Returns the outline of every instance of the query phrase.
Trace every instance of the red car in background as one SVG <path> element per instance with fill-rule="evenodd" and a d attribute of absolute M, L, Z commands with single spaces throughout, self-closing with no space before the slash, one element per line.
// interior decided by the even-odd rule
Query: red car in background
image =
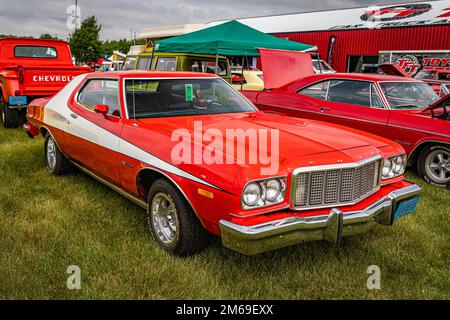
<path fill-rule="evenodd" d="M 368 132 L 391 139 L 401 144 L 407 152 L 409 165 L 416 166 L 419 174 L 425 181 L 439 186 L 450 187 L 450 118 L 448 108 L 449 96 L 439 101 L 439 97 L 427 83 L 415 79 L 385 75 L 333 73 L 335 74 L 320 74 L 307 76 L 276 89 L 260 92 L 242 91 L 259 109 L 275 114 L 306 118 L 339 124 Z M 277 77 L 277 71 L 263 68 L 266 78 Z"/>
<path fill-rule="evenodd" d="M 423 69 L 416 74 L 413 78 L 428 83 L 437 94 L 442 97 L 448 95 L 450 92 L 450 70 L 444 69 L 430 69 L 426 68 L 428 69 Z M 398 64 L 394 63 L 384 63 L 379 65 L 379 70 L 383 72 L 384 74 L 404 77 L 408 78 L 412 78 L 410 74 L 403 70 Z"/>

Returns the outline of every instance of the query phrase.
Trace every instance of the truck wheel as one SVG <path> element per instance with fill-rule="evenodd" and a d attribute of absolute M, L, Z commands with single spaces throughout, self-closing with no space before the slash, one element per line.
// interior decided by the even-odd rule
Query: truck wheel
<path fill-rule="evenodd" d="M 46 137 L 44 147 L 45 145 L 44 155 L 45 153 L 45 163 L 48 171 L 54 175 L 58 176 L 66 174 L 70 171 L 71 165 L 67 158 L 62 154 L 57 145 L 53 137 L 49 133 Z"/>
<path fill-rule="evenodd" d="M 17 128 L 19 124 L 19 115 L 18 110 L 8 108 L 8 107 L 4 99 L 1 95 L 0 100 L 1 118 L 4 128 Z"/>
<path fill-rule="evenodd" d="M 189 256 L 198 252 L 205 248 L 208 243 L 208 234 L 179 190 L 173 186 L 170 182 L 165 179 L 158 179 L 151 187 L 148 195 L 147 222 L 149 230 L 155 242 L 165 251 L 173 255 L 182 257 Z"/>
<path fill-rule="evenodd" d="M 446 146 L 442 145 L 433 145 L 435 146 L 427 147 L 421 151 L 418 158 L 417 167 L 420 177 L 429 183 L 437 186 L 450 188 L 450 148 Z"/>

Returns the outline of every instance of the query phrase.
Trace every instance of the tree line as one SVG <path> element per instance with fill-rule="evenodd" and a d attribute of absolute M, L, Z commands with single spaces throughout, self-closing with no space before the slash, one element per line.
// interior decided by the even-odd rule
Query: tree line
<path fill-rule="evenodd" d="M 137 39 L 132 41 L 128 39 L 110 40 L 102 41 L 100 38 L 100 34 L 102 27 L 98 22 L 94 15 L 83 20 L 81 26 L 69 35 L 68 39 L 72 54 L 77 62 L 78 63 L 85 63 L 94 62 L 101 58 L 110 57 L 116 49 L 117 50 L 126 54 L 132 45 L 141 45 L 145 44 L 145 39 Z M 40 39 L 50 39 L 61 40 L 56 35 L 52 35 L 48 33 L 44 33 L 39 36 Z M 8 34 L 0 34 L 0 38 L 8 37 L 23 38 L 34 38 L 31 36 L 19 36 Z"/>

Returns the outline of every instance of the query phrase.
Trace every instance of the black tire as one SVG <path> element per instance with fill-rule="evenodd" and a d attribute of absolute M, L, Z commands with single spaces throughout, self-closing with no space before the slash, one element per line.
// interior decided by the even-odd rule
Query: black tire
<path fill-rule="evenodd" d="M 171 183 L 165 179 L 159 179 L 153 183 L 148 194 L 147 221 L 147 225 L 151 235 L 154 240 L 162 249 L 170 254 L 181 257 L 189 256 L 199 252 L 207 246 L 209 237 L 207 232 L 202 225 L 189 204 L 179 190 Z M 173 239 L 170 243 L 164 242 L 161 238 L 161 232 L 158 231 L 158 223 L 155 219 L 158 215 L 153 213 L 152 209 L 164 205 L 161 203 L 157 204 L 161 197 L 168 197 L 167 204 L 176 210 L 169 211 L 173 225 L 176 226 L 176 230 L 173 234 Z"/>
<path fill-rule="evenodd" d="M 55 141 L 53 137 L 49 134 L 45 137 L 44 152 L 44 160 L 47 170 L 52 174 L 58 176 L 63 175 L 69 173 L 71 169 L 71 165 L 67 158 L 63 155 Z"/>
<path fill-rule="evenodd" d="M 434 145 L 432 146 L 426 147 L 420 152 L 417 163 L 417 170 L 420 177 L 425 181 L 436 186 L 450 188 L 450 147 L 443 145 Z M 444 171 L 445 175 L 445 178 L 441 178 L 444 176 L 439 176 L 439 173 Z M 442 163 L 438 160 L 440 154 L 443 160 Z M 436 169 L 431 168 L 432 163 Z"/>
<path fill-rule="evenodd" d="M 7 129 L 12 128 L 17 128 L 19 124 L 19 114 L 18 110 L 8 108 L 8 107 L 3 97 L 4 96 L 0 96 L 0 101 L 1 117 L 0 117 L 3 124 L 3 127 Z"/>

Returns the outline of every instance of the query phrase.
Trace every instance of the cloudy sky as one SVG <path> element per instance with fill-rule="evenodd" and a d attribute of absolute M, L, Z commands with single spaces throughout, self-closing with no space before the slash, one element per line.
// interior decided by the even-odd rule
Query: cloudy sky
<path fill-rule="evenodd" d="M 150 27 L 190 23 L 202 23 L 214 20 L 308 11 L 390 4 L 396 3 L 415 2 L 406 0 L 401 1 L 395 0 L 315 0 L 311 1 L 289 0 L 77 0 L 81 10 L 81 18 L 95 15 L 102 26 L 101 39 L 131 38 L 131 29 L 137 32 L 143 27 Z M 23 0 L 19 1 L 7 0 L 0 0 L 0 34 L 6 34 L 38 36 L 43 33 L 49 33 L 65 39 L 70 32 L 66 25 L 69 15 L 67 11 L 69 6 L 74 4 L 75 0 Z"/>

